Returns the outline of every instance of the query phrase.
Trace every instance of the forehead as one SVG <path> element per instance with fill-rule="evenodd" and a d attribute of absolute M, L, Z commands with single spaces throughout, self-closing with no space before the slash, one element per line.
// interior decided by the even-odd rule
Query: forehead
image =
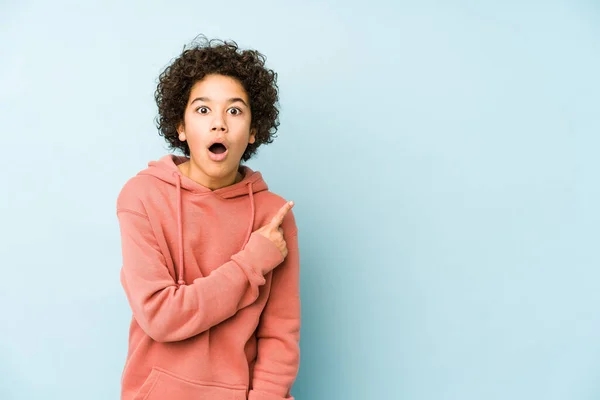
<path fill-rule="evenodd" d="M 200 97 L 209 97 L 213 101 L 224 101 L 232 97 L 240 97 L 248 101 L 248 96 L 241 83 L 235 78 L 217 74 L 211 74 L 206 76 L 201 80 L 196 82 L 193 86 L 190 95 L 191 98 Z"/>

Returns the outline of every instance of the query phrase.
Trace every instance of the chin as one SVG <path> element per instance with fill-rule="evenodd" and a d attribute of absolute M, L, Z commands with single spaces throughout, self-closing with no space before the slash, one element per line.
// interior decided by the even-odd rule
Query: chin
<path fill-rule="evenodd" d="M 206 171 L 210 173 L 212 176 L 225 177 L 233 172 L 237 172 L 239 168 L 239 162 L 235 163 L 230 160 L 226 160 L 220 163 L 217 163 L 209 159 L 207 160 L 205 165 L 207 166 Z"/>

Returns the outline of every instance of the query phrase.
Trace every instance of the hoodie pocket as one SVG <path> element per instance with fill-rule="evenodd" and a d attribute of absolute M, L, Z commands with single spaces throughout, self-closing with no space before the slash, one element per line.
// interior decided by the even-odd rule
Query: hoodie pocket
<path fill-rule="evenodd" d="M 243 385 L 233 385 L 220 383 L 199 381 L 181 377 L 173 373 L 158 367 L 154 367 L 146 380 L 136 395 L 134 400 L 163 400 L 167 399 L 188 400 L 246 400 L 246 387 Z"/>

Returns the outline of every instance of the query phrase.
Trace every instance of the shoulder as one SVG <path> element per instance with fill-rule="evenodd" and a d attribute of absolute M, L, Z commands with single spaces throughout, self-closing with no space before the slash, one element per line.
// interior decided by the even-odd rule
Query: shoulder
<path fill-rule="evenodd" d="M 150 176 L 140 175 L 136 175 L 127 180 L 118 194 L 116 203 L 117 213 L 120 211 L 132 211 L 146 215 L 146 211 L 144 205 L 144 201 L 151 189 L 152 180 Z"/>

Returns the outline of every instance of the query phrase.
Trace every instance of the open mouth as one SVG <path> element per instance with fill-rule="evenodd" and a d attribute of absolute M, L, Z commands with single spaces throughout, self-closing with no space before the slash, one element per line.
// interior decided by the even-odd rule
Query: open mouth
<path fill-rule="evenodd" d="M 215 143 L 209 147 L 209 151 L 213 153 L 214 154 L 222 154 L 226 152 L 227 150 L 227 149 L 223 144 L 219 143 Z"/>
<path fill-rule="evenodd" d="M 217 162 L 221 162 L 225 160 L 227 158 L 228 154 L 228 150 L 226 146 L 224 144 L 220 143 L 213 143 L 208 149 L 208 155 L 211 160 Z"/>

